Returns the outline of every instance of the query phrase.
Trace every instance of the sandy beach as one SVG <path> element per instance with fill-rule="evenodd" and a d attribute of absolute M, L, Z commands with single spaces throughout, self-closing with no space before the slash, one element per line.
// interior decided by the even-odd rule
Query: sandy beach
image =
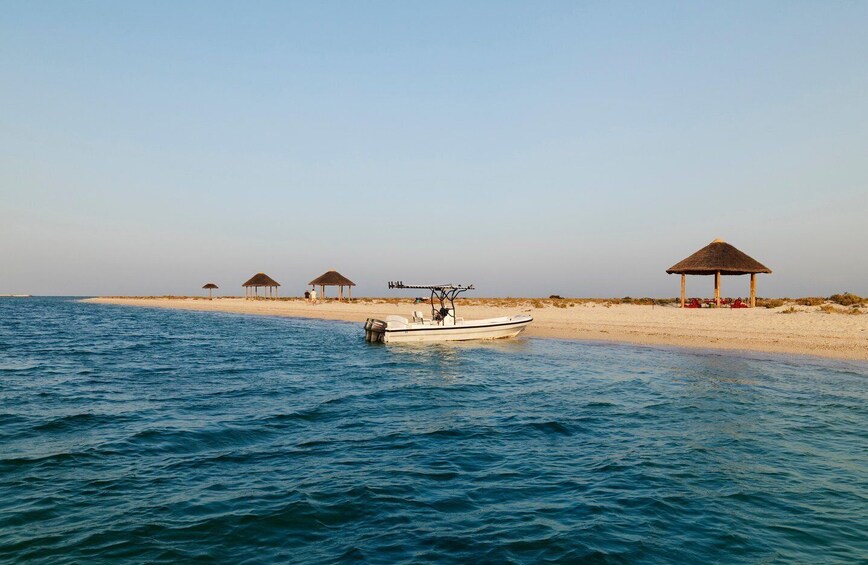
<path fill-rule="evenodd" d="M 456 303 L 461 316 L 470 319 L 528 312 L 535 321 L 523 335 L 533 337 L 624 342 L 638 344 L 812 355 L 839 359 L 868 360 L 868 315 L 843 314 L 844 308 L 830 314 L 812 306 L 784 306 L 776 308 L 734 309 L 681 309 L 670 306 L 570 302 L 566 299 L 560 307 L 536 301 L 485 299 Z M 209 300 L 194 298 L 112 298 L 85 299 L 92 303 L 275 316 L 302 317 L 363 323 L 369 317 L 381 318 L 393 314 L 408 316 L 414 309 L 427 310 L 427 304 L 414 305 L 410 300 L 360 300 L 352 303 L 322 302 L 314 305 L 301 300 L 249 301 L 239 298 L 224 298 Z"/>

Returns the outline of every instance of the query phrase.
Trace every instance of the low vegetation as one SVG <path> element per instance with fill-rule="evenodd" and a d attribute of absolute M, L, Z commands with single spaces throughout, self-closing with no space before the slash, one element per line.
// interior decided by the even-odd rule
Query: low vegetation
<path fill-rule="evenodd" d="M 629 296 L 621 298 L 565 298 L 559 295 L 551 295 L 547 298 L 499 298 L 459 297 L 456 303 L 465 306 L 477 306 L 501 309 L 537 309 L 554 308 L 565 309 L 583 305 L 592 307 L 599 306 L 608 308 L 618 305 L 630 305 L 676 307 L 680 304 L 680 298 L 634 298 Z M 862 315 L 868 313 L 868 299 L 846 292 L 828 297 L 778 298 L 757 298 L 757 307 L 769 309 L 785 308 L 779 313 L 788 314 L 800 312 L 818 312 L 828 314 Z M 386 304 L 399 305 L 413 305 L 424 309 L 429 303 L 429 296 L 417 297 L 360 297 L 350 300 L 345 298 L 344 302 L 378 305 Z M 193 296 L 164 295 L 160 296 L 110 296 L 104 298 L 121 299 L 198 300 L 210 300 L 207 296 Z M 294 296 L 269 299 L 282 302 L 304 300 Z M 215 296 L 212 300 L 241 299 L 241 296 Z M 318 303 L 337 301 L 337 297 L 319 298 Z M 749 300 L 743 297 L 744 303 Z"/>
<path fill-rule="evenodd" d="M 839 294 L 833 294 L 828 300 L 842 306 L 859 306 L 868 305 L 868 299 L 860 297 L 860 296 L 846 292 Z"/>
<path fill-rule="evenodd" d="M 831 304 L 825 304 L 820 307 L 820 311 L 827 314 L 863 315 L 864 313 L 860 308 L 858 304 L 845 308 L 838 307 Z"/>

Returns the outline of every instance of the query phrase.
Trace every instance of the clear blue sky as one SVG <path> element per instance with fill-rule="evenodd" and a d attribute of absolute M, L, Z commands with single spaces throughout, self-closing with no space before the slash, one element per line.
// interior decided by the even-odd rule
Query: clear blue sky
<path fill-rule="evenodd" d="M 474 282 L 481 296 L 567 295 L 572 296 L 675 296 L 680 283 L 664 269 L 720 236 L 775 270 L 759 280 L 760 295 L 826 295 L 844 290 L 868 295 L 868 2 L 452 2 L 3 2 L 0 12 L 0 291 L 45 294 L 191 294 L 208 280 L 237 295 L 248 276 L 264 270 L 283 284 L 283 294 L 300 294 L 308 280 L 333 267 L 358 282 L 357 295 L 387 294 L 386 280 Z M 724 295 L 747 295 L 747 277 L 724 279 Z M 689 294 L 711 295 L 710 277 L 689 278 Z"/>

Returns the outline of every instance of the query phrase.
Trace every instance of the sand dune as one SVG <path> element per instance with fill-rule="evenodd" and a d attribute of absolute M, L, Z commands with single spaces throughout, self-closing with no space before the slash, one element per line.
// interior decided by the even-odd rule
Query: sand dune
<path fill-rule="evenodd" d="M 620 304 L 580 303 L 570 307 L 534 307 L 530 301 L 515 303 L 509 307 L 458 304 L 459 315 L 469 319 L 528 312 L 536 319 L 524 335 L 535 337 L 626 342 L 642 344 L 813 355 L 841 359 L 868 360 L 868 315 L 827 314 L 814 307 L 796 307 L 797 312 L 783 313 L 784 308 L 728 309 L 681 309 L 673 307 Z M 426 310 L 427 305 L 413 305 L 411 301 L 392 302 L 362 301 L 352 303 L 322 302 L 314 306 L 302 300 L 270 301 L 248 301 L 238 298 L 220 298 L 213 301 L 189 298 L 95 298 L 86 300 L 93 303 L 295 317 L 341 320 L 362 323 L 369 317 L 381 318 L 391 314 L 408 315 L 415 309 Z"/>

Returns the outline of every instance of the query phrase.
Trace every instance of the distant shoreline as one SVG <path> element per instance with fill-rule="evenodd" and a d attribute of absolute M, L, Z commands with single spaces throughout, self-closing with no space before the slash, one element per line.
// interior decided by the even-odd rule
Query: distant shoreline
<path fill-rule="evenodd" d="M 868 360 L 868 316 L 861 309 L 853 316 L 844 307 L 783 305 L 773 308 L 737 309 L 681 309 L 671 305 L 649 305 L 625 303 L 621 300 L 537 299 L 466 299 L 456 303 L 460 315 L 470 319 L 517 313 L 529 313 L 536 319 L 523 336 L 602 341 L 736 351 L 754 351 L 785 354 L 811 355 L 828 358 L 863 361 Z M 428 303 L 414 304 L 412 299 L 358 299 L 351 303 L 328 301 L 312 305 L 301 299 L 247 301 L 241 298 L 154 297 L 99 297 L 82 300 L 89 303 L 334 320 L 362 323 L 369 317 L 382 317 L 395 314 L 407 316 L 414 310 L 426 310 Z"/>

